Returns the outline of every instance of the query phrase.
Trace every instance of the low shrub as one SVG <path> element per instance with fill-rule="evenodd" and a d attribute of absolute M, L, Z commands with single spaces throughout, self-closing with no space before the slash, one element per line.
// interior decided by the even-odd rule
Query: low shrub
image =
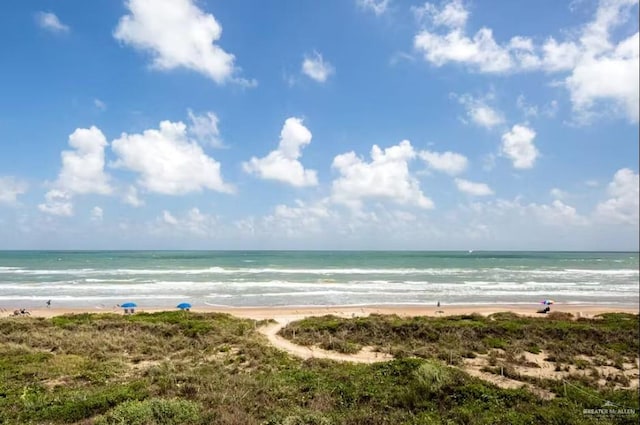
<path fill-rule="evenodd" d="M 172 400 L 157 398 L 154 398 L 142 401 L 130 401 L 122 403 L 95 420 L 95 425 L 186 425 L 197 424 L 201 422 L 200 409 L 200 405 L 194 402 L 185 400 Z"/>

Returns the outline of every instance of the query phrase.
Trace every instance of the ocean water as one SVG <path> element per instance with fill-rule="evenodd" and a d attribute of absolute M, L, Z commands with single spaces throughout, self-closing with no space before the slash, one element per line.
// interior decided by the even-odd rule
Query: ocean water
<path fill-rule="evenodd" d="M 0 251 L 0 308 L 43 307 L 50 298 L 54 307 L 110 307 L 128 301 L 135 301 L 140 308 L 169 307 L 185 301 L 197 306 L 274 306 L 435 305 L 439 300 L 443 305 L 466 304 L 536 304 L 545 299 L 554 299 L 557 303 L 639 306 L 639 253 L 581 252 L 483 252 L 279 251 L 19 251 Z"/>

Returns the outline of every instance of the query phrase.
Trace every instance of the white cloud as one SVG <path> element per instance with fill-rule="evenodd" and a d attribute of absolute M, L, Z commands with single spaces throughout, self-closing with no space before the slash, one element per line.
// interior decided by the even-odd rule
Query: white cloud
<path fill-rule="evenodd" d="M 501 153 L 513 161 L 513 167 L 519 169 L 525 169 L 532 168 L 534 165 L 539 153 L 533 142 L 536 135 L 535 131 L 523 125 L 514 125 L 511 130 L 502 135 Z"/>
<path fill-rule="evenodd" d="M 177 236 L 182 237 L 193 236 L 202 238 L 215 236 L 219 230 L 219 221 L 216 216 L 203 213 L 197 208 L 192 208 L 181 216 L 176 216 L 167 211 L 163 211 L 162 216 L 157 218 L 150 226 L 151 233 L 163 236 Z"/>
<path fill-rule="evenodd" d="M 473 38 L 467 37 L 461 29 L 454 29 L 446 35 L 442 35 L 423 30 L 414 37 L 414 47 L 424 55 L 425 60 L 439 67 L 451 62 L 456 62 L 470 65 L 482 72 L 489 73 L 503 73 L 511 70 L 513 66 L 512 58 L 507 50 L 497 44 L 493 38 L 492 30 L 482 27 Z"/>
<path fill-rule="evenodd" d="M 50 12 L 37 12 L 36 15 L 36 21 L 41 28 L 45 29 L 54 33 L 66 33 L 70 31 L 70 29 L 67 25 L 63 24 L 55 14 Z"/>
<path fill-rule="evenodd" d="M 321 234 L 327 230 L 326 224 L 333 218 L 334 214 L 328 207 L 328 200 L 322 200 L 316 203 L 308 204 L 300 200 L 296 200 L 295 206 L 279 205 L 275 207 L 273 213 L 265 217 L 262 223 L 263 229 L 269 229 L 269 232 L 282 235 L 289 237 L 303 237 L 313 234 Z"/>
<path fill-rule="evenodd" d="M 358 6 L 365 10 L 373 12 L 377 16 L 384 14 L 389 6 L 390 0 L 357 0 Z"/>
<path fill-rule="evenodd" d="M 62 190 L 52 189 L 45 194 L 45 203 L 39 204 L 38 207 L 41 211 L 49 214 L 61 216 L 73 216 L 73 209 L 72 198 L 70 194 Z"/>
<path fill-rule="evenodd" d="M 578 62 L 582 53 L 579 47 L 574 42 L 557 42 L 553 37 L 549 37 L 545 43 L 541 47 L 542 52 L 539 64 L 546 72 L 555 72 L 570 71 Z"/>
<path fill-rule="evenodd" d="M 139 207 L 143 205 L 144 205 L 144 201 L 139 198 L 137 190 L 135 186 L 129 186 L 124 196 L 123 201 L 128 204 L 134 207 Z"/>
<path fill-rule="evenodd" d="M 263 179 L 268 179 L 277 180 L 297 187 L 314 186 L 318 184 L 317 175 L 316 171 L 305 169 L 303 165 L 298 160 L 301 156 L 301 149 L 310 143 L 312 138 L 312 134 L 303 124 L 301 119 L 293 117 L 286 120 L 281 131 L 279 144 L 277 149 L 269 153 L 266 157 L 260 158 L 253 157 L 247 162 L 243 162 L 243 168 L 245 172 L 256 175 Z"/>
<path fill-rule="evenodd" d="M 189 132 L 198 142 L 208 144 L 214 147 L 219 148 L 224 147 L 218 126 L 219 120 L 216 114 L 212 112 L 207 112 L 200 115 L 196 115 L 190 109 L 188 113 L 191 123 L 188 128 Z"/>
<path fill-rule="evenodd" d="M 222 34 L 222 28 L 213 15 L 204 12 L 191 0 L 127 0 L 125 4 L 130 13 L 120 18 L 118 25 L 114 32 L 114 38 L 137 49 L 151 53 L 154 67 L 161 70 L 169 70 L 182 67 L 201 73 L 220 85 L 232 80 L 249 86 L 256 83 L 233 78 L 237 70 L 234 65 L 235 57 L 216 44 Z"/>
<path fill-rule="evenodd" d="M 302 72 L 310 78 L 318 82 L 323 83 L 333 74 L 335 73 L 335 69 L 329 62 L 325 62 L 321 54 L 316 52 L 311 56 L 307 56 L 305 57 L 301 66 Z"/>
<path fill-rule="evenodd" d="M 503 124 L 505 121 L 503 114 L 495 109 L 488 105 L 488 101 L 494 97 L 491 94 L 484 97 L 480 97 L 476 98 L 468 94 L 464 94 L 459 96 L 455 95 L 451 95 L 455 98 L 465 107 L 468 118 L 475 124 L 485 128 L 490 129 L 496 126 Z"/>
<path fill-rule="evenodd" d="M 613 180 L 609 183 L 607 192 L 611 198 L 597 205 L 595 214 L 597 218 L 607 222 L 627 224 L 638 226 L 639 222 L 639 199 L 640 195 L 639 188 L 639 174 L 626 167 L 617 171 L 614 176 Z"/>
<path fill-rule="evenodd" d="M 376 145 L 372 146 L 371 153 L 372 162 L 368 163 L 364 161 L 353 152 L 338 155 L 333 159 L 332 167 L 340 173 L 340 177 L 334 180 L 332 187 L 332 199 L 336 202 L 359 208 L 363 199 L 386 199 L 401 204 L 413 205 L 426 209 L 433 208 L 433 202 L 422 193 L 418 181 L 410 174 L 408 163 L 417 156 L 409 140 L 405 140 L 396 145 L 382 150 Z"/>
<path fill-rule="evenodd" d="M 609 54 L 596 57 L 584 57 L 573 70 L 572 74 L 566 80 L 566 85 L 570 92 L 573 109 L 577 113 L 579 121 L 589 122 L 594 114 L 594 106 L 601 101 L 612 101 L 614 110 L 620 115 L 626 115 L 630 121 L 637 122 L 639 113 L 640 91 L 639 45 L 640 41 L 639 34 L 637 33 L 623 41 Z"/>
<path fill-rule="evenodd" d="M 280 204 L 274 207 L 271 213 L 263 217 L 250 217 L 234 221 L 234 227 L 240 235 L 253 243 L 257 240 L 266 241 L 282 249 L 307 249 L 311 246 L 320 249 L 334 246 L 337 239 L 341 247 L 348 247 L 352 249 L 366 249 L 376 243 L 377 235 L 383 235 L 387 247 L 406 248 L 407 241 L 415 242 L 434 235 L 426 230 L 435 227 L 424 221 L 420 215 L 401 209 L 390 209 L 378 202 L 371 204 L 371 209 L 346 209 L 334 204 L 330 198 L 323 198 L 316 201 L 306 202 L 297 199 L 293 205 Z"/>
<path fill-rule="evenodd" d="M 102 221 L 104 216 L 104 212 L 102 208 L 97 206 L 94 206 L 91 211 L 91 220 L 96 222 L 100 222 Z"/>
<path fill-rule="evenodd" d="M 178 222 L 178 220 L 169 212 L 165 210 L 164 212 L 163 210 L 162 221 L 163 222 L 170 225 L 176 225 Z"/>
<path fill-rule="evenodd" d="M 518 109 L 522 112 L 525 118 L 535 118 L 542 115 L 549 118 L 553 118 L 557 113 L 559 108 L 557 100 L 551 100 L 548 104 L 539 106 L 531 104 L 529 104 L 523 95 L 519 95 L 516 101 L 516 105 Z"/>
<path fill-rule="evenodd" d="M 411 9 L 415 17 L 420 21 L 428 20 L 437 26 L 442 26 L 450 28 L 463 28 L 466 24 L 469 14 L 465 8 L 461 0 L 453 0 L 445 4 L 441 9 L 430 3 L 426 3 L 420 7 L 412 7 Z"/>
<path fill-rule="evenodd" d="M 105 160 L 104 149 L 108 144 L 102 131 L 93 125 L 90 129 L 78 128 L 69 136 L 69 144 L 74 150 L 61 152 L 62 166 L 56 181 L 52 184 L 53 188 L 45 196 L 46 200 L 45 204 L 38 205 L 41 211 L 55 215 L 73 215 L 72 200 L 74 195 L 93 194 L 107 195 L 112 193 L 112 188 L 110 184 L 110 178 L 104 171 Z"/>
<path fill-rule="evenodd" d="M 557 226 L 572 225 L 584 225 L 588 224 L 587 219 L 579 215 L 574 207 L 568 205 L 557 199 L 549 205 L 544 204 L 540 205 L 534 204 L 529 204 L 529 209 L 533 211 L 540 219 L 544 223 Z"/>
<path fill-rule="evenodd" d="M 26 193 L 28 187 L 27 183 L 16 179 L 12 177 L 0 177 L 0 204 L 7 204 L 12 205 L 17 203 L 17 197 L 22 194 Z"/>
<path fill-rule="evenodd" d="M 91 193 L 102 194 L 110 194 L 112 189 L 109 183 L 110 178 L 104 171 L 105 159 L 104 150 L 108 143 L 102 131 L 93 125 L 90 129 L 78 128 L 69 136 L 69 145 L 76 149 L 72 151 L 63 151 L 61 155 L 62 161 L 62 167 L 55 185 L 71 194 L 87 194 Z"/>
<path fill-rule="evenodd" d="M 550 191 L 550 195 L 555 199 L 561 200 L 567 197 L 568 195 L 566 192 L 558 188 L 552 188 Z"/>
<path fill-rule="evenodd" d="M 182 122 L 161 121 L 159 130 L 152 129 L 146 130 L 141 134 L 128 134 L 124 133 L 117 139 L 112 142 L 112 149 L 119 157 L 114 166 L 128 169 L 140 174 L 138 184 L 150 191 L 170 195 L 176 195 L 208 189 L 220 192 L 232 193 L 235 189 L 223 181 L 219 163 L 207 155 L 197 143 L 188 139 L 186 127 Z"/>
<path fill-rule="evenodd" d="M 473 196 L 486 196 L 491 195 L 495 192 L 485 183 L 478 183 L 458 178 L 456 178 L 455 183 L 459 191 L 460 191 Z"/>
<path fill-rule="evenodd" d="M 528 226 L 535 228 L 540 225 L 563 228 L 570 226 L 584 226 L 589 224 L 588 220 L 579 214 L 575 208 L 566 204 L 559 200 L 555 200 L 550 204 L 523 203 L 521 199 L 517 198 L 513 201 L 500 199 L 483 203 L 476 203 L 472 204 L 473 215 L 476 219 L 480 219 L 486 224 L 493 223 L 489 227 L 499 227 L 504 224 L 505 229 L 511 229 L 514 225 L 517 227 Z"/>
<path fill-rule="evenodd" d="M 421 16 L 426 17 L 429 25 L 414 36 L 414 48 L 423 55 L 426 61 L 438 67 L 451 63 L 461 64 L 482 73 L 504 73 L 542 71 L 548 73 L 562 73 L 566 75 L 562 84 L 569 92 L 574 112 L 578 122 L 587 123 L 601 112 L 593 111 L 598 105 L 603 110 L 626 117 L 633 122 L 638 122 L 639 86 L 639 32 L 628 35 L 617 41 L 611 41 L 613 30 L 632 19 L 637 14 L 631 13 L 631 8 L 638 4 L 637 0 L 601 0 L 594 18 L 577 31 L 573 31 L 566 41 L 557 41 L 551 36 L 541 45 L 536 45 L 532 39 L 516 35 L 507 42 L 501 44 L 496 41 L 490 28 L 482 27 L 472 36 L 467 35 L 464 26 L 468 12 L 459 0 L 450 0 L 439 8 L 430 3 L 419 9 Z M 444 26 L 444 31 L 437 29 Z"/>
<path fill-rule="evenodd" d="M 450 175 L 456 175 L 461 173 L 468 167 L 468 159 L 463 155 L 449 151 L 441 153 L 426 151 L 427 150 L 419 152 L 418 156 L 425 161 L 430 168 L 443 172 Z"/>

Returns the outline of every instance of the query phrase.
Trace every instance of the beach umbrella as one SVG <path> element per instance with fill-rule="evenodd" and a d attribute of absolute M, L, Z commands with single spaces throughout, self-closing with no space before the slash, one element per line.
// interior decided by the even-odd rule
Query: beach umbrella
<path fill-rule="evenodd" d="M 541 304 L 548 305 L 554 304 L 555 302 L 554 300 L 550 300 L 546 299 L 548 300 L 544 300 L 540 302 Z"/>
<path fill-rule="evenodd" d="M 120 307 L 126 309 L 133 308 L 137 307 L 137 304 L 133 302 L 126 302 L 128 303 L 121 304 Z"/>
<path fill-rule="evenodd" d="M 189 309 L 193 306 L 189 303 L 184 302 L 177 305 L 176 308 L 183 310 Z"/>

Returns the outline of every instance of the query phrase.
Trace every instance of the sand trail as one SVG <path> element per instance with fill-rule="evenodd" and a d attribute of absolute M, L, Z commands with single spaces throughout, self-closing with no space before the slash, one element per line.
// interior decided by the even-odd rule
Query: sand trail
<path fill-rule="evenodd" d="M 315 346 L 302 346 L 294 343 L 278 335 L 278 332 L 289 322 L 285 321 L 271 323 L 257 329 L 261 334 L 265 335 L 271 344 L 275 347 L 296 357 L 304 359 L 319 358 L 343 362 L 362 363 L 374 363 L 392 360 L 394 358 L 390 354 L 376 352 L 366 348 L 355 354 L 345 354 L 322 349 Z"/>

